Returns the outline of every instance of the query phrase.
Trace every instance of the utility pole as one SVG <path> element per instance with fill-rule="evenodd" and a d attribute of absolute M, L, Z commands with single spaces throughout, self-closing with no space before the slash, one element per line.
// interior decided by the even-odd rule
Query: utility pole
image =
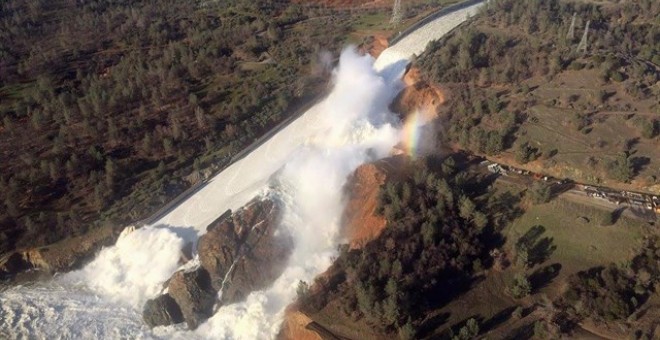
<path fill-rule="evenodd" d="M 570 27 L 567 34 L 566 38 L 570 41 L 572 42 L 574 39 L 575 38 L 574 33 L 576 18 L 576 14 L 574 11 L 571 22 Z"/>
<path fill-rule="evenodd" d="M 401 5 L 401 0 L 395 0 L 394 3 L 392 12 L 392 16 L 390 22 L 392 24 L 396 26 L 400 23 L 402 18 Z"/>
<path fill-rule="evenodd" d="M 587 45 L 588 33 L 589 29 L 590 21 L 587 21 L 584 33 L 580 42 L 577 48 L 577 52 L 586 53 L 587 49 Z"/>

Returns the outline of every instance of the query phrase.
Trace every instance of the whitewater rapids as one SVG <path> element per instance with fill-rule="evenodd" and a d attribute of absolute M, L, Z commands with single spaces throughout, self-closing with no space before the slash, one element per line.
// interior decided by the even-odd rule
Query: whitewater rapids
<path fill-rule="evenodd" d="M 410 57 L 423 51 L 429 41 L 439 38 L 474 14 L 480 5 L 476 4 L 445 15 L 427 24 L 388 49 L 375 61 L 369 56 L 359 56 L 352 47 L 343 52 L 335 74 L 332 92 L 326 98 L 252 152 L 210 180 L 208 184 L 152 225 L 121 236 L 116 245 L 105 249 L 87 266 L 78 271 L 58 276 L 48 282 L 10 288 L 0 293 L 0 338 L 65 339 L 169 338 L 180 339 L 273 339 L 279 330 L 285 307 L 295 298 L 298 280 L 310 281 L 330 265 L 340 239 L 338 222 L 343 209 L 341 189 L 348 175 L 363 163 L 387 156 L 400 139 L 401 125 L 387 107 L 402 86 L 400 80 Z M 284 217 L 279 229 L 291 233 L 295 245 L 286 270 L 268 290 L 254 292 L 243 302 L 221 307 L 216 314 L 194 331 L 188 331 L 181 325 L 148 329 L 141 320 L 141 310 L 146 300 L 159 294 L 162 284 L 178 267 L 179 251 L 184 244 L 204 233 L 206 226 L 228 209 L 238 209 L 256 196 L 268 194 L 284 202 Z"/>

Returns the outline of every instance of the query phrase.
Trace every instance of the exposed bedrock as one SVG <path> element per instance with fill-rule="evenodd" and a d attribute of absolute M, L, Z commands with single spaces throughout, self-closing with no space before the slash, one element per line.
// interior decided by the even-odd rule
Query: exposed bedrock
<path fill-rule="evenodd" d="M 286 265 L 293 243 L 291 238 L 283 232 L 276 232 L 280 220 L 281 210 L 277 203 L 269 199 L 257 199 L 234 213 L 227 212 L 207 227 L 207 233 L 199 239 L 197 249 L 201 267 L 188 272 L 178 271 L 169 280 L 167 293 L 148 301 L 143 312 L 144 321 L 151 327 L 186 321 L 190 329 L 195 328 L 214 313 L 214 306 L 230 304 L 245 299 L 249 293 L 269 287 L 282 273 Z M 170 295 L 182 316 L 182 320 L 165 316 L 172 314 L 173 307 L 162 297 Z"/>

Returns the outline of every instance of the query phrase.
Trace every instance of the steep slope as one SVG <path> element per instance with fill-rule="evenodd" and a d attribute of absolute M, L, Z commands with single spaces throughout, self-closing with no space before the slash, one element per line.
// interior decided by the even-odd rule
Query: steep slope
<path fill-rule="evenodd" d="M 344 189 L 347 203 L 342 220 L 342 234 L 346 238 L 351 249 L 360 248 L 370 241 L 378 237 L 386 226 L 387 222 L 383 216 L 376 212 L 379 201 L 379 192 L 381 187 L 385 182 L 405 177 L 407 159 L 406 155 L 399 155 L 363 165 L 357 168 L 349 179 Z"/>

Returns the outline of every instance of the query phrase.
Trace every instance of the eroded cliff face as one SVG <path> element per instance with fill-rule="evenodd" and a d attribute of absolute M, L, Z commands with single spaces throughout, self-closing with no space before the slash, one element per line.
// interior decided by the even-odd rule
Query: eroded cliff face
<path fill-rule="evenodd" d="M 207 233 L 199 238 L 198 251 L 200 266 L 191 270 L 176 272 L 167 283 L 167 292 L 147 302 L 143 311 L 143 317 L 146 323 L 152 327 L 185 321 L 190 329 L 194 329 L 212 315 L 219 306 L 233 303 L 243 300 L 250 292 L 267 288 L 279 277 L 285 268 L 292 246 L 292 239 L 284 233 L 275 233 L 280 220 L 281 210 L 277 202 L 269 199 L 256 199 L 234 213 L 228 212 L 207 227 Z"/>
<path fill-rule="evenodd" d="M 275 231 L 280 219 L 281 210 L 277 203 L 270 200 L 254 200 L 237 212 L 228 212 L 209 226 L 206 234 L 201 237 L 198 243 L 200 267 L 188 272 L 180 271 L 174 274 L 168 283 L 168 292 L 149 301 L 144 309 L 144 319 L 151 326 L 175 323 L 185 321 L 191 330 L 211 316 L 218 306 L 243 300 L 252 291 L 263 289 L 271 285 L 283 271 L 293 244 L 289 236 L 276 235 Z M 374 162 L 360 165 L 347 180 L 347 184 L 343 188 L 347 204 L 342 220 L 342 235 L 351 249 L 360 248 L 380 235 L 387 225 L 386 219 L 377 212 L 380 187 L 389 180 L 406 176 L 410 158 L 406 153 L 406 148 L 398 147 L 392 151 L 393 156 Z M 405 123 L 413 116 L 422 115 L 424 121 L 429 122 L 436 118 L 437 108 L 444 100 L 442 91 L 421 80 L 418 71 L 414 68 L 407 71 L 404 78 L 405 87 L 390 107 Z M 279 339 L 323 339 L 324 330 L 316 328 L 314 322 L 296 308 L 295 303 L 286 312 Z M 365 52 L 375 53 L 372 46 Z"/>
<path fill-rule="evenodd" d="M 405 164 L 408 158 L 401 154 L 371 163 L 364 164 L 357 168 L 348 180 L 344 190 L 347 199 L 347 203 L 342 220 L 342 234 L 346 239 L 351 249 L 359 248 L 370 241 L 378 237 L 387 224 L 384 217 L 377 213 L 379 191 L 381 186 L 390 179 L 405 176 Z"/>
<path fill-rule="evenodd" d="M 407 117 L 417 112 L 423 113 L 425 121 L 431 121 L 437 117 L 438 107 L 444 103 L 445 99 L 444 90 L 436 85 L 433 85 L 422 79 L 419 69 L 414 67 L 410 67 L 405 74 L 403 80 L 405 87 L 397 96 L 389 108 L 396 113 L 405 121 Z"/>
<path fill-rule="evenodd" d="M 386 33 L 375 32 L 371 32 L 369 36 L 364 37 L 364 42 L 359 45 L 359 50 L 361 54 L 368 54 L 377 59 L 382 52 L 387 48 L 389 44 Z"/>

